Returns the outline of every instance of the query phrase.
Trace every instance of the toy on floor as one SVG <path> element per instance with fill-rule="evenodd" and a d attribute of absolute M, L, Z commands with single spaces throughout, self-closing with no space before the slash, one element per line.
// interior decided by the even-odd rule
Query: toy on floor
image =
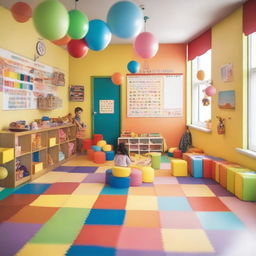
<path fill-rule="evenodd" d="M 151 164 L 151 158 L 147 155 L 142 155 L 136 154 L 133 156 L 131 156 L 131 160 L 132 162 L 131 166 L 136 168 L 138 166 L 150 166 Z"/>
<path fill-rule="evenodd" d="M 26 166 L 22 165 L 20 160 L 17 160 L 16 163 L 16 180 L 18 180 L 24 177 L 29 176 L 29 172 Z"/>

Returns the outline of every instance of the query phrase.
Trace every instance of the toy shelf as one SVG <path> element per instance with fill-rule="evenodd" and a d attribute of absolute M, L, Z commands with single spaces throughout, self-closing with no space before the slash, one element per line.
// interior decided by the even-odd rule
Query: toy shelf
<path fill-rule="evenodd" d="M 151 152 L 162 152 L 163 150 L 163 137 L 119 137 L 118 140 L 118 144 L 122 142 L 123 144 L 124 142 L 129 152 L 130 153 L 143 154 Z"/>
<path fill-rule="evenodd" d="M 68 160 L 75 155 L 76 143 L 76 126 L 73 124 L 67 124 L 59 126 L 29 131 L 18 132 L 4 131 L 0 131 L 0 147 L 7 148 L 14 148 L 14 159 L 0 165 L 8 169 L 8 176 L 4 179 L 0 181 L 0 187 L 15 187 L 37 178 L 51 170 L 56 168 Z M 21 165 L 26 167 L 26 171 L 24 172 L 16 170 L 16 166 L 18 159 Z M 66 138 L 63 140 L 59 137 L 60 131 L 66 133 Z M 69 152 L 69 143 L 73 143 L 73 152 Z M 28 170 L 29 175 L 24 177 L 23 174 Z M 64 156 L 61 159 L 60 155 Z"/>

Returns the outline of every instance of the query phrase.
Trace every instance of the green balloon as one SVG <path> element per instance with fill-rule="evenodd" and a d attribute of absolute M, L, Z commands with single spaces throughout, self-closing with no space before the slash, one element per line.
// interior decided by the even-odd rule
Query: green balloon
<path fill-rule="evenodd" d="M 68 31 L 68 35 L 73 39 L 82 39 L 87 34 L 89 27 L 88 19 L 86 15 L 82 12 L 78 10 L 73 10 L 69 11 L 69 17 L 70 21 Z"/>
<path fill-rule="evenodd" d="M 65 36 L 67 33 L 69 25 L 69 16 L 67 11 L 64 5 L 58 1 L 56 0 L 46 0 L 39 4 L 35 9 L 33 13 L 33 19 L 34 25 L 38 33 L 43 37 L 49 40 L 57 40 Z"/>

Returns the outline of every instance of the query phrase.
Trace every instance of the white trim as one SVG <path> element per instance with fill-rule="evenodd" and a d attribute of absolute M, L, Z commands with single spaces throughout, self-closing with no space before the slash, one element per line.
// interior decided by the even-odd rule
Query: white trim
<path fill-rule="evenodd" d="M 210 133 L 213 131 L 210 129 L 206 128 L 194 125 L 188 125 L 189 128 L 191 128 L 202 131 L 203 132 Z"/>
<path fill-rule="evenodd" d="M 236 148 L 236 152 L 237 151 L 242 154 L 252 158 L 255 158 L 256 160 L 256 152 L 249 150 L 240 148 Z"/>

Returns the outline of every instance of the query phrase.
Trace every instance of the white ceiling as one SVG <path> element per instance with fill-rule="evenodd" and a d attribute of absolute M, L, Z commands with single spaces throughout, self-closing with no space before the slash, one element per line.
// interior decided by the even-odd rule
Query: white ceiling
<path fill-rule="evenodd" d="M 143 4 L 145 8 L 144 15 L 150 18 L 147 22 L 147 31 L 153 33 L 160 43 L 183 43 L 188 42 L 212 26 L 242 5 L 247 0 L 134 0 L 133 2 L 139 5 Z M 89 20 L 96 19 L 101 19 L 106 21 L 108 11 L 112 5 L 119 0 L 79 0 L 76 5 L 78 9 L 86 14 Z M 132 40 L 118 38 L 114 36 L 110 42 L 114 44 L 120 44 L 131 43 Z M 59 0 L 65 5 L 68 10 L 75 9 L 75 0 Z M 0 0 L 0 5 L 9 8 L 19 0 Z M 27 3 L 33 8 L 43 0 L 20 0 Z"/>

